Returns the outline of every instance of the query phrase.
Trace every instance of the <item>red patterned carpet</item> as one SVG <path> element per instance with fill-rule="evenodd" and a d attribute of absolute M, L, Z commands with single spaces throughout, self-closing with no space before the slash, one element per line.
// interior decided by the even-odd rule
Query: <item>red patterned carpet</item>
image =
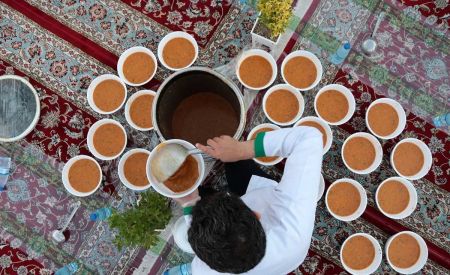
<path fill-rule="evenodd" d="M 50 242 L 50 233 L 57 225 L 61 225 L 76 200 L 65 191 L 60 181 L 60 170 L 67 159 L 79 154 L 88 154 L 86 138 L 89 127 L 101 117 L 88 107 L 85 92 L 92 79 L 101 74 L 114 73 L 119 54 L 131 46 L 143 45 L 155 52 L 159 40 L 170 31 L 182 30 L 194 35 L 200 46 L 198 65 L 215 68 L 229 62 L 245 47 L 251 44 L 250 31 L 256 18 L 255 10 L 232 1 L 162 0 L 157 1 L 141 0 L 71 0 L 57 1 L 35 0 L 0 0 L 0 75 L 13 74 L 26 77 L 39 93 L 41 104 L 41 117 L 35 130 L 19 143 L 0 143 L 0 156 L 11 156 L 14 162 L 7 190 L 0 193 L 0 275 L 21 274 L 50 274 L 63 265 L 76 260 L 82 268 L 81 274 L 160 274 L 166 267 L 190 260 L 190 256 L 183 253 L 173 246 L 171 238 L 166 236 L 157 247 L 148 251 L 137 248 L 117 250 L 111 241 L 112 233 L 106 224 L 90 222 L 87 218 L 92 210 L 106 206 L 122 209 L 129 203 L 129 197 L 134 195 L 121 184 L 116 173 L 117 161 L 100 163 L 106 177 L 101 191 L 82 201 L 82 206 L 70 227 L 70 239 L 61 246 Z M 404 230 L 414 231 L 426 239 L 429 250 L 429 258 L 423 274 L 449 274 L 450 262 L 449 220 L 450 210 L 450 141 L 448 128 L 434 128 L 432 118 L 449 110 L 450 85 L 448 74 L 450 65 L 449 52 L 450 6 L 447 0 L 392 0 L 378 1 L 360 0 L 320 1 L 314 0 L 304 18 L 291 34 L 279 60 L 292 50 L 307 49 L 319 56 L 326 72 L 318 87 L 331 83 L 339 83 L 349 88 L 355 96 L 357 107 L 354 117 L 346 124 L 333 128 L 334 144 L 324 159 L 323 175 L 328 185 L 340 177 L 351 177 L 360 182 L 368 192 L 368 207 L 361 218 L 351 223 L 338 222 L 329 215 L 322 200 L 318 206 L 315 230 L 310 251 L 304 263 L 296 270 L 295 274 L 346 274 L 339 261 L 339 248 L 346 237 L 356 232 L 366 232 L 378 239 L 382 245 L 389 236 Z M 433 168 L 424 178 L 413 182 L 419 195 L 419 204 L 412 216 L 399 221 L 388 219 L 377 210 L 373 197 L 376 188 L 382 180 L 395 174 L 387 159 L 394 145 L 405 137 L 417 137 L 429 146 L 433 154 Z M 342 163 L 339 152 L 346 137 L 354 132 L 365 131 L 364 114 L 371 101 L 383 97 L 390 97 L 400 102 L 407 112 L 407 127 L 400 137 L 383 143 L 385 158 L 380 168 L 367 176 L 358 176 L 349 172 Z M 362 58 L 359 45 L 367 36 L 381 10 L 388 14 L 380 29 L 380 55 L 373 60 Z M 144 134 L 127 127 L 129 147 L 154 147 L 158 141 L 155 134 Z M 354 47 L 346 62 L 340 66 L 331 65 L 327 59 L 344 39 L 350 41 Z M 266 120 L 260 106 L 263 93 L 259 93 L 249 109 L 247 130 Z M 214 172 L 209 175 L 205 183 L 220 188 L 225 185 L 222 165 L 216 164 Z M 304 94 L 306 105 L 304 116 L 315 115 L 312 104 L 316 89 Z M 169 72 L 161 68 L 154 80 L 144 87 L 155 90 Z M 384 261 L 376 274 L 394 274 L 393 270 Z M 282 171 L 283 165 L 267 170 L 276 176 Z M 124 116 L 120 114 L 112 116 L 125 126 Z"/>

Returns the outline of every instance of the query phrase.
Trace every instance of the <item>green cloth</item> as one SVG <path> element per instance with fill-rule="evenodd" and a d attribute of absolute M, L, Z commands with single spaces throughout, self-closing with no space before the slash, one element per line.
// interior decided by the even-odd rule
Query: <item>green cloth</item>
<path fill-rule="evenodd" d="M 192 214 L 193 206 L 187 206 L 189 207 L 184 207 L 183 210 L 183 215 L 190 215 Z"/>
<path fill-rule="evenodd" d="M 264 137 L 266 133 L 264 132 L 260 132 L 262 133 L 258 133 L 254 142 L 254 145 L 255 157 L 265 157 L 266 155 L 264 148 L 264 142 L 263 144 Z"/>

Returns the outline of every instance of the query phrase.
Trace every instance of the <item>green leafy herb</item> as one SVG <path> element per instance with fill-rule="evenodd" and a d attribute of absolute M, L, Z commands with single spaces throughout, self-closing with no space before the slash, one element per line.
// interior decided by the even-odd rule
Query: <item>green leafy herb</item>
<path fill-rule="evenodd" d="M 142 194 L 142 198 L 138 206 L 136 206 L 121 213 L 114 211 L 112 215 L 108 220 L 110 227 L 119 231 L 115 238 L 114 242 L 120 251 L 125 246 L 140 246 L 148 249 L 157 243 L 159 232 L 154 229 L 164 229 L 172 215 L 169 200 L 155 192 L 148 191 Z"/>

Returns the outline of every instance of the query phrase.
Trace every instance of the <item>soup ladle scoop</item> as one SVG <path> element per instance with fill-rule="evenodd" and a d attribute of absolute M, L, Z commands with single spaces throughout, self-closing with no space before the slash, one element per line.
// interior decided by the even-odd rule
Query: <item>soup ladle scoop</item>
<path fill-rule="evenodd" d="M 376 40 L 375 42 L 374 38 L 379 28 L 381 22 L 384 17 L 385 12 L 381 12 L 376 22 L 372 35 L 367 39 L 363 42 L 361 47 L 363 52 L 367 55 L 370 55 L 374 53 L 376 49 L 377 45 Z"/>
<path fill-rule="evenodd" d="M 66 229 L 70 223 L 81 204 L 80 200 L 79 202 L 78 200 L 75 204 L 74 208 L 71 213 L 69 217 L 64 226 L 60 229 L 54 230 L 52 233 L 52 237 L 55 242 L 60 243 L 66 240 L 66 239 L 63 233 Z"/>
<path fill-rule="evenodd" d="M 198 149 L 191 149 L 189 150 L 183 146 L 179 144 L 173 143 L 168 144 L 164 144 L 158 148 L 156 153 L 151 162 L 151 170 L 154 177 L 160 182 L 164 182 L 172 176 L 178 171 L 189 155 L 202 154 L 202 152 Z"/>

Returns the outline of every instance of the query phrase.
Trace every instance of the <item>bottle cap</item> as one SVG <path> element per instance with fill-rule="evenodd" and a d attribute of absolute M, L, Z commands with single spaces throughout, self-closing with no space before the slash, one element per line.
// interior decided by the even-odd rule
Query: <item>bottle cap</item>
<path fill-rule="evenodd" d="M 98 218 L 98 214 L 96 213 L 92 213 L 90 216 L 90 220 L 92 221 L 96 221 Z"/>
<path fill-rule="evenodd" d="M 344 44 L 344 48 L 348 50 L 349 48 L 350 50 L 351 46 L 349 42 L 345 42 Z"/>

